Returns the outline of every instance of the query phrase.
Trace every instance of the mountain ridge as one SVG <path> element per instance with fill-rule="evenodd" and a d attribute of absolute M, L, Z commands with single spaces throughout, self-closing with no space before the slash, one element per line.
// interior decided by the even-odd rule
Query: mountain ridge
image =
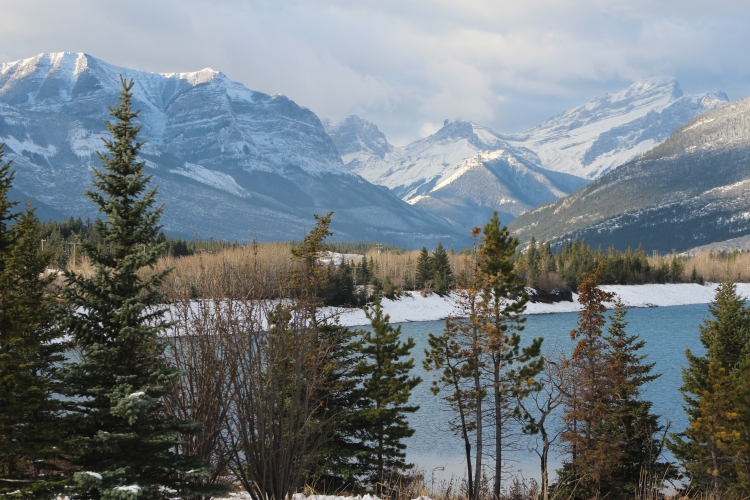
<path fill-rule="evenodd" d="M 646 154 L 604 175 L 587 186 L 566 197 L 523 214 L 511 224 L 512 231 L 525 241 L 533 234 L 538 240 L 558 242 L 578 237 L 595 244 L 622 246 L 641 243 L 658 251 L 684 250 L 716 241 L 726 240 L 750 234 L 750 106 L 749 98 L 710 111 L 679 127 L 668 139 Z"/>
<path fill-rule="evenodd" d="M 96 217 L 95 207 L 83 196 L 83 188 L 91 185 L 91 166 L 98 163 L 94 152 L 101 149 L 100 137 L 108 135 L 102 121 L 108 118 L 106 110 L 118 100 L 120 75 L 135 80 L 133 105 L 140 109 L 141 139 L 146 141 L 140 155 L 159 190 L 159 201 L 166 203 L 162 222 L 166 231 L 176 234 L 247 241 L 253 238 L 279 240 L 298 239 L 314 222 L 311 214 L 335 211 L 332 227 L 338 239 L 384 241 L 411 247 L 463 241 L 460 236 L 447 222 L 408 205 L 383 188 L 373 185 L 348 171 L 316 114 L 283 96 L 253 91 L 213 70 L 160 74 L 120 68 L 85 54 L 53 53 L 4 64 L 0 70 L 0 137 L 16 170 L 16 191 L 64 214 Z"/>
<path fill-rule="evenodd" d="M 624 89 L 606 94 L 555 116 L 521 134 L 503 134 L 476 123 L 456 120 L 445 120 L 443 127 L 433 134 L 401 147 L 392 146 L 374 124 L 354 115 L 337 124 L 328 123 L 326 128 L 341 154 L 342 160 L 350 170 L 375 184 L 386 186 L 402 199 L 462 227 L 497 209 L 508 223 L 526 211 L 570 193 L 615 167 L 647 152 L 667 138 L 672 131 L 705 111 L 725 106 L 729 100 L 726 95 L 717 91 L 685 96 L 674 78 L 638 81 Z M 460 183 L 462 189 L 447 186 L 462 176 L 467 176 Z M 485 194 L 492 185 L 496 196 L 490 197 Z"/>

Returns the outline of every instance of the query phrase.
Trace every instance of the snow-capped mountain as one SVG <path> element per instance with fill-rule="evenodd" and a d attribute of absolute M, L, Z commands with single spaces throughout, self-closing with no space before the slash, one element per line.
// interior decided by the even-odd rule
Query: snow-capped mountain
<path fill-rule="evenodd" d="M 668 78 L 639 81 L 625 89 L 607 94 L 556 116 L 525 132 L 504 138 L 511 144 L 531 150 L 538 156 L 540 165 L 547 169 L 570 174 L 587 179 L 595 179 L 610 170 L 652 149 L 666 139 L 674 130 L 696 116 L 729 103 L 725 93 L 714 91 L 698 95 L 684 95 L 676 79 Z"/>
<path fill-rule="evenodd" d="M 100 165 L 95 152 L 102 149 L 101 137 L 107 135 L 103 122 L 108 116 L 108 107 L 116 103 L 121 89 L 120 76 L 135 80 L 133 108 L 141 110 L 138 120 L 143 127 L 138 139 L 147 141 L 140 154 L 159 188 L 158 199 L 166 205 L 162 222 L 166 231 L 183 235 L 246 240 L 253 238 L 280 240 L 299 238 L 312 224 L 312 214 L 334 210 L 332 227 L 339 239 L 388 241 L 410 247 L 456 239 L 447 223 L 406 204 L 385 189 L 371 184 L 348 170 L 315 114 L 281 95 L 270 95 L 254 91 L 210 68 L 190 73 L 155 74 L 112 65 L 86 54 L 50 53 L 0 66 L 0 139 L 16 170 L 15 192 L 34 199 L 43 214 L 62 216 L 95 216 L 95 208 L 82 193 L 91 183 L 91 167 Z"/>
<path fill-rule="evenodd" d="M 697 95 L 684 95 L 675 79 L 652 79 L 636 83 L 625 89 L 607 94 L 552 118 L 522 134 L 504 135 L 483 126 L 468 122 L 447 120 L 437 133 L 402 147 L 392 147 L 374 124 L 353 115 L 338 124 L 327 124 L 327 129 L 348 169 L 375 184 L 386 186 L 405 201 L 447 219 L 462 228 L 484 218 L 493 210 L 499 210 L 507 222 L 538 205 L 566 195 L 608 171 L 645 153 L 661 143 L 676 129 L 694 117 L 727 104 L 728 96 L 718 91 Z"/>
<path fill-rule="evenodd" d="M 514 220 L 510 227 L 522 240 L 527 240 L 533 235 L 539 240 L 561 241 L 580 237 L 592 245 L 615 246 L 621 249 L 642 244 L 647 251 L 656 250 L 663 252 L 680 251 L 715 242 L 729 240 L 750 234 L 750 98 L 712 110 L 695 118 L 675 131 L 668 139 L 648 153 L 613 170 L 571 195 L 528 212 Z"/>
<path fill-rule="evenodd" d="M 388 187 L 397 195 L 409 203 L 447 219 L 458 228 L 465 229 L 484 223 L 496 209 L 505 222 L 538 205 L 559 198 L 583 185 L 586 181 L 564 174 L 547 171 L 537 165 L 535 155 L 526 149 L 509 145 L 499 134 L 488 128 L 469 122 L 446 120 L 443 127 L 433 135 L 399 148 L 390 145 L 376 126 L 356 116 L 351 116 L 339 124 L 328 126 L 328 131 L 348 168 L 371 182 Z"/>

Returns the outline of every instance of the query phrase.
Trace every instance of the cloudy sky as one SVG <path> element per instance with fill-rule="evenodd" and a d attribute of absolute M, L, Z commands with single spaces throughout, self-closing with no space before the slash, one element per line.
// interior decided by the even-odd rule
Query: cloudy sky
<path fill-rule="evenodd" d="M 255 1 L 210 0 L 51 1 L 3 0 L 0 18 L 0 62 L 8 62 L 46 52 L 85 52 L 114 64 L 155 72 L 193 71 L 209 66 L 258 91 L 284 94 L 323 117 L 338 119 L 354 112 L 376 123 L 391 141 L 400 145 L 438 130 L 444 118 L 472 120 L 504 132 L 520 131 L 577 104 L 648 77 L 676 76 L 686 94 L 723 89 L 733 101 L 750 95 L 750 1 L 651 0 L 407 0 Z"/>

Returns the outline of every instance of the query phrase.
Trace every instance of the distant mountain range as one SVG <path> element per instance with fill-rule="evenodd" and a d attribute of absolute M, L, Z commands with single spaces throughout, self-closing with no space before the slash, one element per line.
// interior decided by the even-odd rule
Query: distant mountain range
<path fill-rule="evenodd" d="M 655 79 L 636 83 L 621 91 L 610 93 L 552 118 L 522 134 L 504 135 L 475 123 L 446 120 L 439 132 L 402 147 L 393 147 L 375 125 L 357 116 L 351 116 L 339 123 L 326 123 L 327 130 L 349 169 L 373 183 L 386 186 L 405 201 L 450 221 L 458 228 L 472 227 L 486 220 L 493 210 L 498 210 L 505 223 L 540 204 L 549 202 L 570 193 L 615 167 L 651 149 L 666 139 L 674 130 L 694 117 L 728 103 L 728 97 L 720 91 L 685 97 L 675 79 Z"/>
<path fill-rule="evenodd" d="M 446 120 L 445 124 L 437 133 L 400 148 L 390 145 L 375 125 L 355 116 L 351 116 L 336 125 L 328 125 L 327 130 L 350 170 L 373 183 L 385 186 L 410 204 L 448 220 L 458 229 L 466 229 L 486 222 L 494 210 L 498 210 L 504 223 L 542 203 L 555 200 L 588 182 L 576 177 L 546 170 L 539 166 L 532 152 L 511 146 L 491 129 L 468 122 Z"/>
<path fill-rule="evenodd" d="M 566 239 L 581 238 L 593 245 L 624 247 L 641 243 L 647 251 L 656 250 L 661 252 L 682 251 L 711 243 L 737 239 L 750 233 L 750 98 L 705 113 L 679 128 L 663 143 L 644 155 L 615 169 L 573 194 L 523 214 L 511 223 L 511 230 L 525 241 L 533 235 L 538 239 L 560 243 Z"/>
<path fill-rule="evenodd" d="M 139 139 L 147 141 L 140 155 L 159 190 L 158 200 L 164 203 L 163 229 L 171 234 L 244 240 L 298 240 L 313 225 L 312 213 L 335 212 L 332 226 L 337 239 L 383 241 L 410 247 L 465 241 L 465 237 L 440 218 L 405 203 L 385 188 L 373 185 L 347 170 L 316 114 L 281 95 L 270 95 L 253 91 L 210 68 L 191 73 L 156 74 L 115 66 L 85 54 L 50 53 L 0 66 L 0 138 L 16 170 L 15 195 L 33 198 L 43 217 L 96 216 L 95 207 L 82 193 L 91 183 L 91 167 L 100 165 L 95 151 L 102 150 L 101 136 L 107 136 L 103 121 L 108 118 L 107 107 L 116 104 L 120 90 L 119 75 L 134 79 L 134 107 L 141 110 L 138 120 L 143 127 Z"/>
<path fill-rule="evenodd" d="M 321 122 L 314 113 L 283 96 L 255 92 L 211 69 L 190 73 L 156 74 L 115 66 L 85 54 L 55 53 L 0 65 L 0 139 L 17 172 L 13 196 L 34 199 L 42 218 L 96 217 L 95 207 L 82 193 L 91 183 L 91 166 L 97 166 L 108 106 L 116 104 L 120 89 L 119 76 L 135 79 L 134 106 L 140 109 L 141 139 L 146 141 L 141 156 L 165 206 L 162 223 L 169 234 L 243 240 L 297 240 L 313 223 L 312 214 L 335 211 L 332 227 L 338 240 L 384 241 L 410 248 L 468 242 L 468 228 L 485 223 L 495 209 L 520 237 L 559 240 L 579 236 L 593 243 L 644 243 L 648 249 L 671 250 L 744 235 L 750 211 L 745 205 L 749 135 L 744 117 L 747 101 L 731 104 L 721 91 L 685 97 L 674 79 L 647 80 L 593 100 L 517 135 L 502 134 L 472 122 L 446 120 L 439 132 L 402 147 L 393 147 L 375 125 L 354 115 L 338 123 Z"/>

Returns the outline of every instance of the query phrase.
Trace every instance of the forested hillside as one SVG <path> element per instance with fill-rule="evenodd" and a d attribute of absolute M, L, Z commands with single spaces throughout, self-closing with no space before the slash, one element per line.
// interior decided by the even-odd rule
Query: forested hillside
<path fill-rule="evenodd" d="M 571 195 L 526 213 L 511 223 L 511 230 L 523 240 L 528 240 L 532 235 L 541 241 L 551 240 L 556 245 L 566 239 L 582 238 L 593 245 L 614 246 L 622 250 L 629 245 L 642 244 L 646 251 L 657 250 L 661 252 L 681 251 L 707 243 L 729 239 L 750 233 L 750 131 L 750 100 L 746 99 L 706 113 L 678 129 L 664 143 L 645 155 L 607 174 Z"/>

